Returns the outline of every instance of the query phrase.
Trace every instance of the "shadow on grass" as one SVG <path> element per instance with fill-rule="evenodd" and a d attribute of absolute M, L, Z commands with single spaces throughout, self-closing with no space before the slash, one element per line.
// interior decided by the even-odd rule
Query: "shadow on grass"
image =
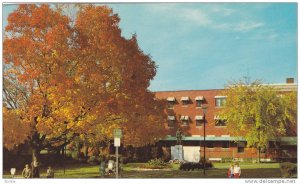
<path fill-rule="evenodd" d="M 206 175 L 204 177 L 203 170 L 191 171 L 181 171 L 177 170 L 169 171 L 130 171 L 124 172 L 123 177 L 126 178 L 227 178 L 227 169 L 210 169 L 206 171 Z M 280 178 L 282 177 L 279 169 L 269 168 L 265 169 L 246 169 L 242 170 L 242 173 L 241 178 Z"/>
<path fill-rule="evenodd" d="M 203 170 L 188 171 L 172 170 L 162 170 L 156 171 L 158 170 L 142 171 L 132 170 L 129 168 L 120 173 L 120 178 L 200 178 L 198 179 L 205 178 L 227 178 L 227 168 L 217 168 L 207 169 L 205 177 L 203 174 Z M 100 180 L 99 173 L 99 166 L 81 165 L 67 165 L 65 175 L 63 172 L 63 168 L 56 168 L 55 173 L 55 178 L 99 178 Z M 243 169 L 242 167 L 242 173 L 241 178 L 282 178 L 279 168 L 249 168 Z M 44 178 L 46 171 L 44 167 L 41 171 L 42 178 Z M 107 178 L 115 178 L 114 174 L 104 177 Z M 10 178 L 10 175 L 6 175 L 4 174 L 3 178 Z"/>

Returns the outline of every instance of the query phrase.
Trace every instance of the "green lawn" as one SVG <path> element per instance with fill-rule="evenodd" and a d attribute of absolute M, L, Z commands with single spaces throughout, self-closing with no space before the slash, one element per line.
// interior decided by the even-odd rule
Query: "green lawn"
<path fill-rule="evenodd" d="M 146 171 L 137 169 L 143 164 L 141 163 L 131 163 L 123 166 L 123 171 L 121 174 L 121 178 L 227 178 L 227 168 L 229 167 L 229 163 L 214 163 L 214 168 L 208 169 L 206 172 L 206 176 L 203 175 L 203 170 L 189 171 L 182 171 L 178 170 L 179 164 L 174 164 L 172 169 L 166 170 L 148 170 Z M 260 164 L 244 163 L 240 163 L 242 170 L 242 178 L 282 178 L 278 163 L 266 163 Z M 85 164 L 79 165 L 67 165 L 65 175 L 63 172 L 63 168 L 55 168 L 55 178 L 99 178 L 99 166 L 93 166 Z M 41 177 L 45 177 L 46 168 L 41 168 Z M 4 174 L 4 178 L 10 178 L 9 172 L 5 170 Z M 17 177 L 20 177 L 21 171 L 17 171 Z M 106 177 L 112 178 L 115 177 L 111 175 Z"/>

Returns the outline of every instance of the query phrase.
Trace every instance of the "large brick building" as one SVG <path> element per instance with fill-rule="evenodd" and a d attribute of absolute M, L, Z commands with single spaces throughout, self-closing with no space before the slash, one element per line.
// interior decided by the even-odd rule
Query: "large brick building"
<path fill-rule="evenodd" d="M 176 144 L 176 137 L 175 135 L 178 128 L 182 130 L 184 136 L 182 142 L 185 157 L 184 159 L 191 161 L 198 161 L 203 154 L 204 127 L 203 115 L 204 117 L 203 107 L 207 108 L 205 117 L 206 127 L 206 157 L 212 160 L 241 160 L 252 159 L 256 160 L 258 157 L 258 150 L 254 148 L 247 148 L 247 143 L 243 137 L 232 137 L 226 125 L 225 121 L 221 119 L 217 116 L 217 112 L 222 108 L 227 97 L 223 96 L 224 89 L 215 89 L 211 90 L 195 90 L 167 91 L 155 92 L 157 98 L 167 100 L 168 104 L 166 111 L 168 120 L 168 124 L 164 125 L 168 133 L 168 137 L 161 141 L 165 148 L 169 148 Z M 271 141 L 270 146 L 267 150 L 263 150 L 260 154 L 261 160 L 269 161 L 278 159 L 279 158 L 296 157 L 297 153 L 297 138 L 294 136 L 289 137 L 280 137 L 280 149 L 274 147 Z M 297 85 L 293 83 L 287 83 L 285 84 L 277 84 L 271 85 L 279 91 L 297 91 Z"/>

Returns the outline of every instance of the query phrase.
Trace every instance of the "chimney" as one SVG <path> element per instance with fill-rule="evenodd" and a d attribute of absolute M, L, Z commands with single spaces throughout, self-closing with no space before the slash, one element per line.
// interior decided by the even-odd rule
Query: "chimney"
<path fill-rule="evenodd" d="M 294 82 L 294 78 L 286 78 L 286 83 L 289 84 L 293 84 Z"/>

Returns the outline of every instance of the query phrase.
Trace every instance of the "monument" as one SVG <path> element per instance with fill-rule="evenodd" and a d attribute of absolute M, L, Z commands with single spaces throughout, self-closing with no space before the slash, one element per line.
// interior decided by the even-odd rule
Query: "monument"
<path fill-rule="evenodd" d="M 177 141 L 175 146 L 171 146 L 171 159 L 173 160 L 177 160 L 182 161 L 183 159 L 183 148 L 181 140 L 182 142 L 182 133 L 180 129 L 178 128 L 176 133 L 176 137 Z"/>
<path fill-rule="evenodd" d="M 176 145 L 181 145 L 182 135 L 182 133 L 180 129 L 178 128 L 176 133 L 176 137 L 177 141 Z"/>

